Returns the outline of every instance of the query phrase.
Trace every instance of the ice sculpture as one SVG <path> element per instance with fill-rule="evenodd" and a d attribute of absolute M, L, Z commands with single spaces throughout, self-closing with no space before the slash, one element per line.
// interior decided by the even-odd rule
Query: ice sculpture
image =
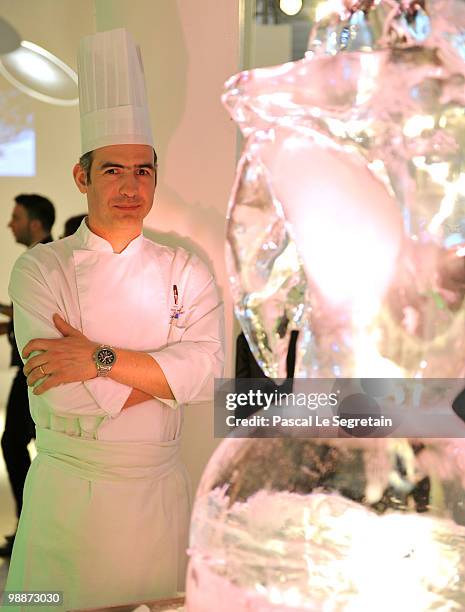
<path fill-rule="evenodd" d="M 390 612 L 460 611 L 465 609 L 465 558 L 464 463 L 461 447 L 438 445 L 429 441 L 412 445 L 405 440 L 242 440 L 228 439 L 223 442 L 210 461 L 197 493 L 190 533 L 191 546 L 187 585 L 187 612 L 363 612 L 367 611 Z"/>
<path fill-rule="evenodd" d="M 246 138 L 230 205 L 228 232 L 228 265 L 237 314 L 257 359 L 270 376 L 282 376 L 290 329 L 300 328 L 298 366 L 299 377 L 461 377 L 465 366 L 464 302 L 465 286 L 465 115 L 465 15 L 461 2 L 392 0 L 330 0 L 317 4 L 318 17 L 305 59 L 278 67 L 241 73 L 228 82 L 224 102 Z M 348 439 L 233 439 L 224 440 L 210 461 L 198 489 L 192 520 L 187 595 L 188 612 L 302 611 L 337 612 L 412 610 L 465 610 L 465 456 L 462 440 Z"/>
<path fill-rule="evenodd" d="M 284 376 L 283 356 L 291 328 L 300 328 L 298 375 L 311 377 L 354 376 L 458 377 L 463 374 L 465 361 L 464 306 L 465 176 L 464 172 L 465 116 L 464 12 L 460 2 L 411 3 L 383 2 L 340 2 L 339 12 L 330 11 L 314 29 L 307 56 L 300 61 L 273 68 L 244 72 L 228 81 L 224 102 L 246 139 L 229 208 L 228 261 L 236 311 L 256 358 L 270 376 Z"/>

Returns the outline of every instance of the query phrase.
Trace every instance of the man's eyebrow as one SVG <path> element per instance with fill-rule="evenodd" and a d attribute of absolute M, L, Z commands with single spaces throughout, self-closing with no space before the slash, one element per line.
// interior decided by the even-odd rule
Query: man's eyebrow
<path fill-rule="evenodd" d="M 136 168 L 146 168 L 154 170 L 157 166 L 157 164 L 154 164 L 150 162 L 146 163 L 138 164 L 135 165 Z"/>
<path fill-rule="evenodd" d="M 108 161 L 100 164 L 99 167 L 101 169 L 113 168 L 130 169 L 131 166 L 126 166 L 122 164 L 115 162 Z M 146 168 L 150 169 L 155 170 L 156 166 L 152 163 L 148 162 L 147 163 L 137 164 L 134 165 L 135 168 Z"/>

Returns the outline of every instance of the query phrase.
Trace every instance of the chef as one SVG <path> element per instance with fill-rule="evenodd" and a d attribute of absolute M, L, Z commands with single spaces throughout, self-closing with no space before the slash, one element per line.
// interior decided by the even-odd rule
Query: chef
<path fill-rule="evenodd" d="M 215 378 L 222 370 L 221 306 L 213 279 L 202 261 L 186 251 L 157 245 L 142 236 L 142 223 L 152 207 L 157 173 L 140 53 L 127 31 L 120 29 L 83 38 L 80 45 L 78 62 L 83 156 L 73 170 L 77 189 L 87 197 L 88 215 L 74 235 L 47 245 L 38 245 L 19 258 L 13 269 L 9 289 L 14 308 L 15 333 L 28 379 L 31 413 L 37 429 L 37 455 L 29 471 L 25 485 L 24 504 L 12 555 L 6 591 L 62 591 L 62 609 L 103 606 L 170 596 L 183 588 L 190 504 L 189 482 L 178 455 L 183 405 L 210 399 Z"/>

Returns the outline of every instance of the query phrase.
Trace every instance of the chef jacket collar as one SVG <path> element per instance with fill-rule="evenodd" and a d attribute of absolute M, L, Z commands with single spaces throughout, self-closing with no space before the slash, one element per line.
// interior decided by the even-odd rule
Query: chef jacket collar
<path fill-rule="evenodd" d="M 87 216 L 82 221 L 75 235 L 79 243 L 80 248 L 85 250 L 114 253 L 113 248 L 108 241 L 92 232 L 87 225 Z M 140 235 L 133 239 L 119 255 L 126 256 L 138 252 L 142 246 L 143 238 L 142 232 Z"/>

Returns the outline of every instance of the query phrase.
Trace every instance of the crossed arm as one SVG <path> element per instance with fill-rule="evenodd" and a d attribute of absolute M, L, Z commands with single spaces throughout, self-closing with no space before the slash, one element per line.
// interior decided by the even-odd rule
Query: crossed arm
<path fill-rule="evenodd" d="M 56 328 L 64 337 L 56 339 L 34 339 L 28 342 L 22 352 L 23 358 L 27 360 L 24 369 L 28 385 L 34 387 L 33 394 L 39 395 L 52 388 L 65 383 L 82 382 L 96 377 L 97 371 L 92 356 L 98 345 L 68 323 L 59 314 L 53 314 L 53 321 Z M 134 388 L 123 406 L 124 409 L 155 396 L 166 399 L 174 398 L 163 371 L 156 361 L 147 353 L 116 348 L 117 359 L 108 377 Z M 36 351 L 40 353 L 31 357 Z"/>

